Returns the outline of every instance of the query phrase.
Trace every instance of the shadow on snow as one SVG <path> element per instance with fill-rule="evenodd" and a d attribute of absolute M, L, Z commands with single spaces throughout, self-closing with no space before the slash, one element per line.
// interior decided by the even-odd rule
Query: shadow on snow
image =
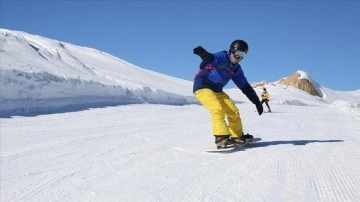
<path fill-rule="evenodd" d="M 278 145 L 291 144 L 297 146 L 304 146 L 311 143 L 335 143 L 344 142 L 344 140 L 288 140 L 284 141 L 278 140 L 280 141 L 260 141 L 254 142 L 248 145 L 241 147 L 236 148 L 229 150 L 223 150 L 209 151 L 212 153 L 231 153 L 245 150 L 255 148 L 265 147 Z"/>
<path fill-rule="evenodd" d="M 286 144 L 290 144 L 298 146 L 304 146 L 311 143 L 329 143 L 342 142 L 345 140 L 289 140 L 285 141 L 262 141 L 253 143 L 247 146 L 250 147 L 265 147 L 269 146 Z"/>

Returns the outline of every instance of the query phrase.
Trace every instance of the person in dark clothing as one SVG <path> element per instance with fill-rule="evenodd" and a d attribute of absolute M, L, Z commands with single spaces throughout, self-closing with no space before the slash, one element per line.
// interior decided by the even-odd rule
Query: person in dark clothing
<path fill-rule="evenodd" d="M 263 108 L 259 98 L 254 90 L 248 82 L 239 63 L 244 58 L 248 52 L 248 44 L 242 40 L 234 40 L 230 46 L 229 51 L 224 51 L 213 53 L 208 53 L 201 45 L 193 49 L 194 54 L 200 56 L 202 60 L 199 70 L 194 79 L 193 91 L 197 99 L 211 114 L 213 129 L 213 134 L 215 137 L 215 142 L 218 148 L 224 148 L 233 147 L 242 144 L 246 141 L 251 141 L 254 136 L 243 133 L 243 127 L 239 111 L 235 104 L 223 90 L 224 86 L 229 82 L 230 78 L 236 85 L 247 97 L 255 105 L 259 115 L 263 114 Z M 225 117 L 228 119 L 226 123 Z"/>

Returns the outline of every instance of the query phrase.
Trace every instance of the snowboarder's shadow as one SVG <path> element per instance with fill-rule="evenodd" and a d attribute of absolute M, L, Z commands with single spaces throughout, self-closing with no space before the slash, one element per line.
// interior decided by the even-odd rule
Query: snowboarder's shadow
<path fill-rule="evenodd" d="M 335 143 L 344 142 L 344 140 L 287 140 L 281 141 L 283 140 L 273 141 L 261 141 L 263 140 L 255 142 L 254 142 L 250 144 L 243 147 L 236 148 L 232 150 L 224 151 L 220 151 L 217 153 L 230 153 L 247 150 L 249 149 L 256 148 L 272 146 L 279 145 L 291 144 L 297 146 L 304 146 L 311 143 Z"/>
<path fill-rule="evenodd" d="M 277 145 L 290 144 L 298 146 L 304 146 L 311 143 L 333 143 L 342 142 L 345 140 L 288 140 L 284 141 L 263 141 L 255 142 L 247 146 L 250 147 L 264 147 Z"/>

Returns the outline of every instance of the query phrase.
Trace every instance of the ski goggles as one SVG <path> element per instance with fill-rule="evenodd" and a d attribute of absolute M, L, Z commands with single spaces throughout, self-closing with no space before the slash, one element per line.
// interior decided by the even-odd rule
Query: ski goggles
<path fill-rule="evenodd" d="M 241 59 L 245 57 L 246 53 L 246 52 L 238 50 L 234 52 L 231 53 L 233 54 L 235 59 Z"/>

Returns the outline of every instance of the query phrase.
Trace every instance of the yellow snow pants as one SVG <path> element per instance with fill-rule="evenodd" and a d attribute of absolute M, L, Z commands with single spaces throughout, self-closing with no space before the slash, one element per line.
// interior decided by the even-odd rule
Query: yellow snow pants
<path fill-rule="evenodd" d="M 200 89 L 195 92 L 195 96 L 198 101 L 210 112 L 212 120 L 213 131 L 213 135 L 217 136 L 220 135 L 231 135 L 231 137 L 239 137 L 243 134 L 243 129 L 239 111 L 235 104 L 229 97 L 225 92 L 216 93 L 209 89 Z M 228 121 L 224 120 L 226 115 L 227 120 Z"/>

